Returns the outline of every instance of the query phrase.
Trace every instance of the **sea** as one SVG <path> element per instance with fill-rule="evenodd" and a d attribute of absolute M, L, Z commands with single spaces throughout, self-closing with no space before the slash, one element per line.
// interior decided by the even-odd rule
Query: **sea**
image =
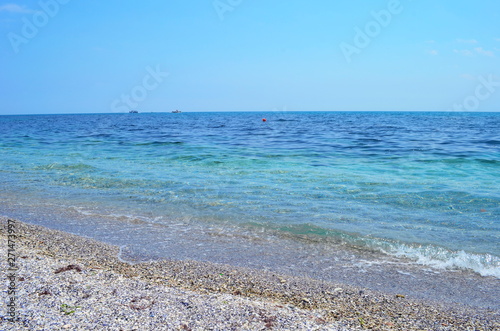
<path fill-rule="evenodd" d="M 500 282 L 500 113 L 458 112 L 217 112 L 78 114 L 0 116 L 0 215 L 77 234 L 120 246 L 120 258 L 131 263 L 161 259 L 208 261 L 360 286 L 396 294 L 403 293 L 418 299 L 499 309 Z"/>

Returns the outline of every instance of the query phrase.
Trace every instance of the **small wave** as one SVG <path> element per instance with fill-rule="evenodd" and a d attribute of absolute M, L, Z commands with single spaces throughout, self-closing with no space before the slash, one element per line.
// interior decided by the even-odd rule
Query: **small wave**
<path fill-rule="evenodd" d="M 78 138 L 85 138 L 89 137 L 96 138 L 108 138 L 112 136 L 112 134 L 102 133 L 95 133 L 97 134 L 93 134 L 84 136 L 78 136 Z"/>
<path fill-rule="evenodd" d="M 67 171 L 82 170 L 95 169 L 94 167 L 86 164 L 80 163 L 73 164 L 69 164 L 51 163 L 52 164 L 48 164 L 34 167 L 34 170 L 69 170 Z"/>
<path fill-rule="evenodd" d="M 452 164 L 450 165 L 457 164 L 470 164 L 475 162 L 489 164 L 500 164 L 499 160 L 490 159 L 474 158 L 460 157 L 455 158 L 435 159 L 427 159 L 415 160 L 415 162 L 430 164 Z"/>
<path fill-rule="evenodd" d="M 382 142 L 384 141 L 380 139 L 370 138 L 360 138 L 356 140 L 360 141 L 364 143 L 367 142 L 377 143 Z"/>
<path fill-rule="evenodd" d="M 179 141 L 168 142 L 154 141 L 155 142 L 140 143 L 134 144 L 137 146 L 156 146 L 173 145 L 179 145 L 184 143 Z"/>
<path fill-rule="evenodd" d="M 492 139 L 493 140 L 481 140 L 476 142 L 481 143 L 489 145 L 500 145 L 500 140 L 496 140 Z"/>
<path fill-rule="evenodd" d="M 386 240 L 378 238 L 370 238 L 325 228 L 310 224 L 297 224 L 278 227 L 272 226 L 268 226 L 271 229 L 277 230 L 281 236 L 290 237 L 296 240 L 311 242 L 317 242 L 347 245 L 359 252 L 373 253 L 379 252 L 385 255 L 393 256 L 409 260 L 417 264 L 429 266 L 441 270 L 469 270 L 477 273 L 483 276 L 490 276 L 500 279 L 500 257 L 490 254 L 484 253 L 484 254 L 461 251 L 455 251 L 442 247 L 431 245 L 425 245 L 411 244 Z"/>
<path fill-rule="evenodd" d="M 454 251 L 441 247 L 429 245 L 422 245 L 414 246 L 407 244 L 393 244 L 385 249 L 381 249 L 384 253 L 395 256 L 408 258 L 416 263 L 433 267 L 437 269 L 454 270 L 458 269 L 465 270 L 471 270 L 478 273 L 483 276 L 491 276 L 500 279 L 500 258 L 490 254 L 485 254 L 471 253 L 463 251 Z"/>
<path fill-rule="evenodd" d="M 500 164 L 500 161 L 496 160 L 486 159 L 475 159 L 477 162 L 489 164 Z"/>

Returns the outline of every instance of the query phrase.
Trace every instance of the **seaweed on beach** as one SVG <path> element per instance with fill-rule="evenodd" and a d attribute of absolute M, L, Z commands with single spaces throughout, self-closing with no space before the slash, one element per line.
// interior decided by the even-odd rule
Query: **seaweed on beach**
<path fill-rule="evenodd" d="M 72 270 L 77 270 L 75 271 L 80 272 L 83 270 L 77 265 L 69 265 L 65 267 L 62 267 L 58 269 L 54 272 L 56 274 Z"/>

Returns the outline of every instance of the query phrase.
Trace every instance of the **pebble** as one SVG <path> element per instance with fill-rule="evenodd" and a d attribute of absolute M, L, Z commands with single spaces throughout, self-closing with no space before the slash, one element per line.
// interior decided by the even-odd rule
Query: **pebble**
<path fill-rule="evenodd" d="M 266 271 L 191 261 L 159 261 L 129 265 L 117 259 L 119 248 L 89 239 L 16 221 L 16 229 L 20 235 L 16 242 L 16 254 L 29 257 L 18 261 L 18 276 L 27 280 L 19 283 L 17 307 L 19 322 L 11 323 L 0 317 L 0 330 L 49 330 L 56 329 L 87 330 L 91 329 L 114 330 L 144 329 L 140 325 L 146 325 L 149 330 L 346 330 L 358 329 L 362 327 L 386 330 L 458 330 L 462 329 L 499 330 L 500 312 L 459 306 L 451 308 L 432 303 L 413 300 L 402 294 L 396 296 L 340 284 L 334 284 L 282 275 L 278 277 Z M 6 219 L 0 217 L 0 242 L 6 242 Z M 0 277 L 6 280 L 7 260 L 0 258 Z M 7 245 L 0 245 L 0 256 L 6 256 Z M 70 310 L 70 314 L 61 313 L 62 304 Z M 286 293 L 282 290 L 286 282 Z"/>

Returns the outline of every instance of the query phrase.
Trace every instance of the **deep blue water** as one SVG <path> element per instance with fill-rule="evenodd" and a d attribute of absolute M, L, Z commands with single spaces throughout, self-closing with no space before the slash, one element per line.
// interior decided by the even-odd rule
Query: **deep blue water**
<path fill-rule="evenodd" d="M 202 232 L 231 229 L 231 233 L 275 234 L 294 240 L 333 241 L 363 250 L 383 252 L 393 256 L 403 256 L 434 267 L 471 269 L 483 275 L 500 277 L 500 113 L 312 112 L 106 114 L 0 116 L 0 213 L 33 219 L 32 207 L 51 216 L 69 208 L 84 216 L 93 215 L 96 223 L 106 220 L 109 224 L 134 223 L 133 231 L 138 232 L 156 226 L 156 234 L 161 233 L 163 224 L 170 232 L 176 224 L 197 227 Z M 73 216 L 60 220 L 60 224 L 75 222 Z M 110 240 L 126 234 L 114 232 Z M 87 235 L 94 236 L 91 229 L 85 229 Z M 145 246 L 151 241 L 144 238 Z M 74 226 L 85 227 L 83 223 Z"/>

